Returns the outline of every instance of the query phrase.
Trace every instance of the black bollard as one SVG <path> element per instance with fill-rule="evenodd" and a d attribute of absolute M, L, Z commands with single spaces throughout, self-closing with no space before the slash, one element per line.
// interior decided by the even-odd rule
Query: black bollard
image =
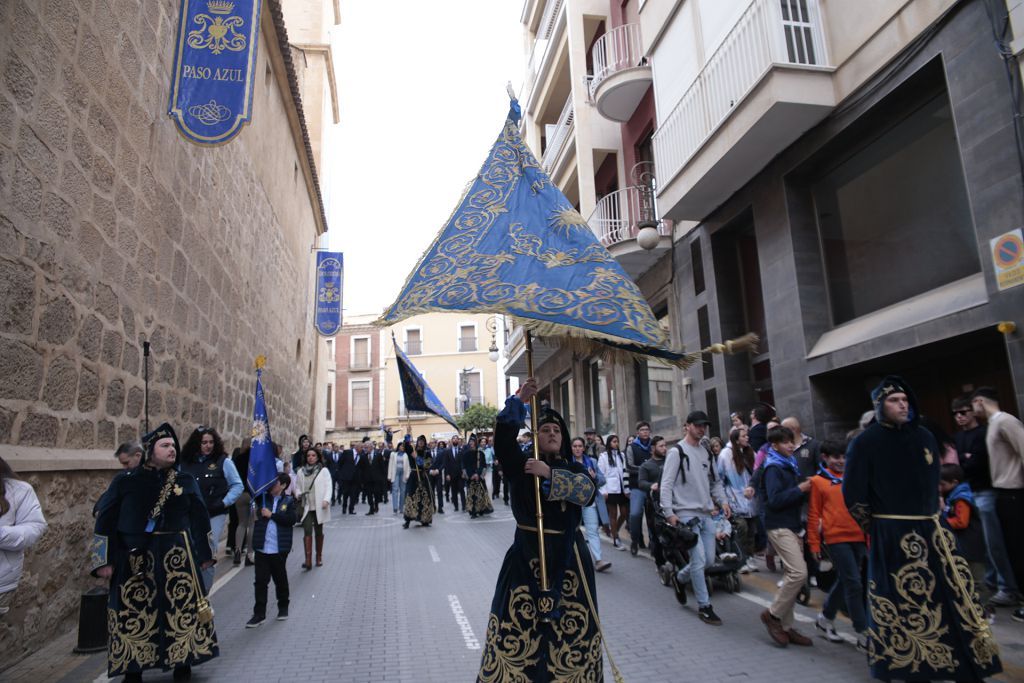
<path fill-rule="evenodd" d="M 106 650 L 108 636 L 107 617 L 108 589 L 103 587 L 95 587 L 81 594 L 78 636 L 78 645 L 72 650 L 76 653 L 92 653 Z"/>

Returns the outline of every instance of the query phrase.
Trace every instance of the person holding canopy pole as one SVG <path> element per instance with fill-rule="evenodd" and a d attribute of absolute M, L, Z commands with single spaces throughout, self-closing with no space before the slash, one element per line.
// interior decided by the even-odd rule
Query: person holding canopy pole
<path fill-rule="evenodd" d="M 580 528 L 583 507 L 591 503 L 597 491 L 596 484 L 584 467 L 570 457 L 568 432 L 561 415 L 549 409 L 538 416 L 536 409 L 537 382 L 531 377 L 510 397 L 497 417 L 494 436 L 495 452 L 510 485 L 510 504 L 517 524 L 514 540 L 506 555 L 495 588 L 478 681 L 528 680 L 533 681 L 570 680 L 599 680 L 603 674 L 602 641 L 597 610 L 593 564 Z M 535 435 L 533 456 L 520 450 L 515 438 L 528 416 Z M 542 529 L 543 543 L 538 542 L 538 529 Z"/>

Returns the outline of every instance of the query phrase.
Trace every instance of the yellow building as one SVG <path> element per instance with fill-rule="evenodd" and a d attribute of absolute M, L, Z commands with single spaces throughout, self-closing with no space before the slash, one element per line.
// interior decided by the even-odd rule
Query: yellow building
<path fill-rule="evenodd" d="M 429 438 L 449 438 L 456 433 L 453 427 L 443 420 L 431 414 L 406 411 L 391 338 L 392 334 L 447 410 L 457 418 L 467 407 L 480 403 L 502 407 L 509 390 L 499 359 L 503 343 L 503 323 L 498 316 L 449 313 L 433 313 L 412 317 L 381 331 L 381 356 L 383 364 L 381 387 L 382 422 L 401 437 L 409 430 L 414 438 L 421 434 Z"/>

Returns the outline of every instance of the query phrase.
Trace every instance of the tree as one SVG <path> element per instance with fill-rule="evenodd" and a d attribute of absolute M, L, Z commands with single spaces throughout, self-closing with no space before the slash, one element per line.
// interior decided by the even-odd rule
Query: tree
<path fill-rule="evenodd" d="M 457 418 L 457 423 L 460 430 L 464 432 L 485 431 L 493 431 L 498 411 L 497 407 L 487 404 L 474 404 L 464 411 L 462 415 Z"/>

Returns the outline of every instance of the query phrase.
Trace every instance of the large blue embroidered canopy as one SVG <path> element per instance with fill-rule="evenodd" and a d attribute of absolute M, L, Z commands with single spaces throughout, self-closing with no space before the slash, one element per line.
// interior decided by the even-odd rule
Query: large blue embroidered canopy
<path fill-rule="evenodd" d="M 450 218 L 412 272 L 399 295 L 378 322 L 388 326 L 418 313 L 441 311 L 507 314 L 538 335 L 596 341 L 624 350 L 658 357 L 685 365 L 690 359 L 668 349 L 668 335 L 657 321 L 640 290 L 598 240 L 586 222 L 547 175 L 518 133 L 519 105 L 514 99 L 502 130 L 480 172 Z"/>

